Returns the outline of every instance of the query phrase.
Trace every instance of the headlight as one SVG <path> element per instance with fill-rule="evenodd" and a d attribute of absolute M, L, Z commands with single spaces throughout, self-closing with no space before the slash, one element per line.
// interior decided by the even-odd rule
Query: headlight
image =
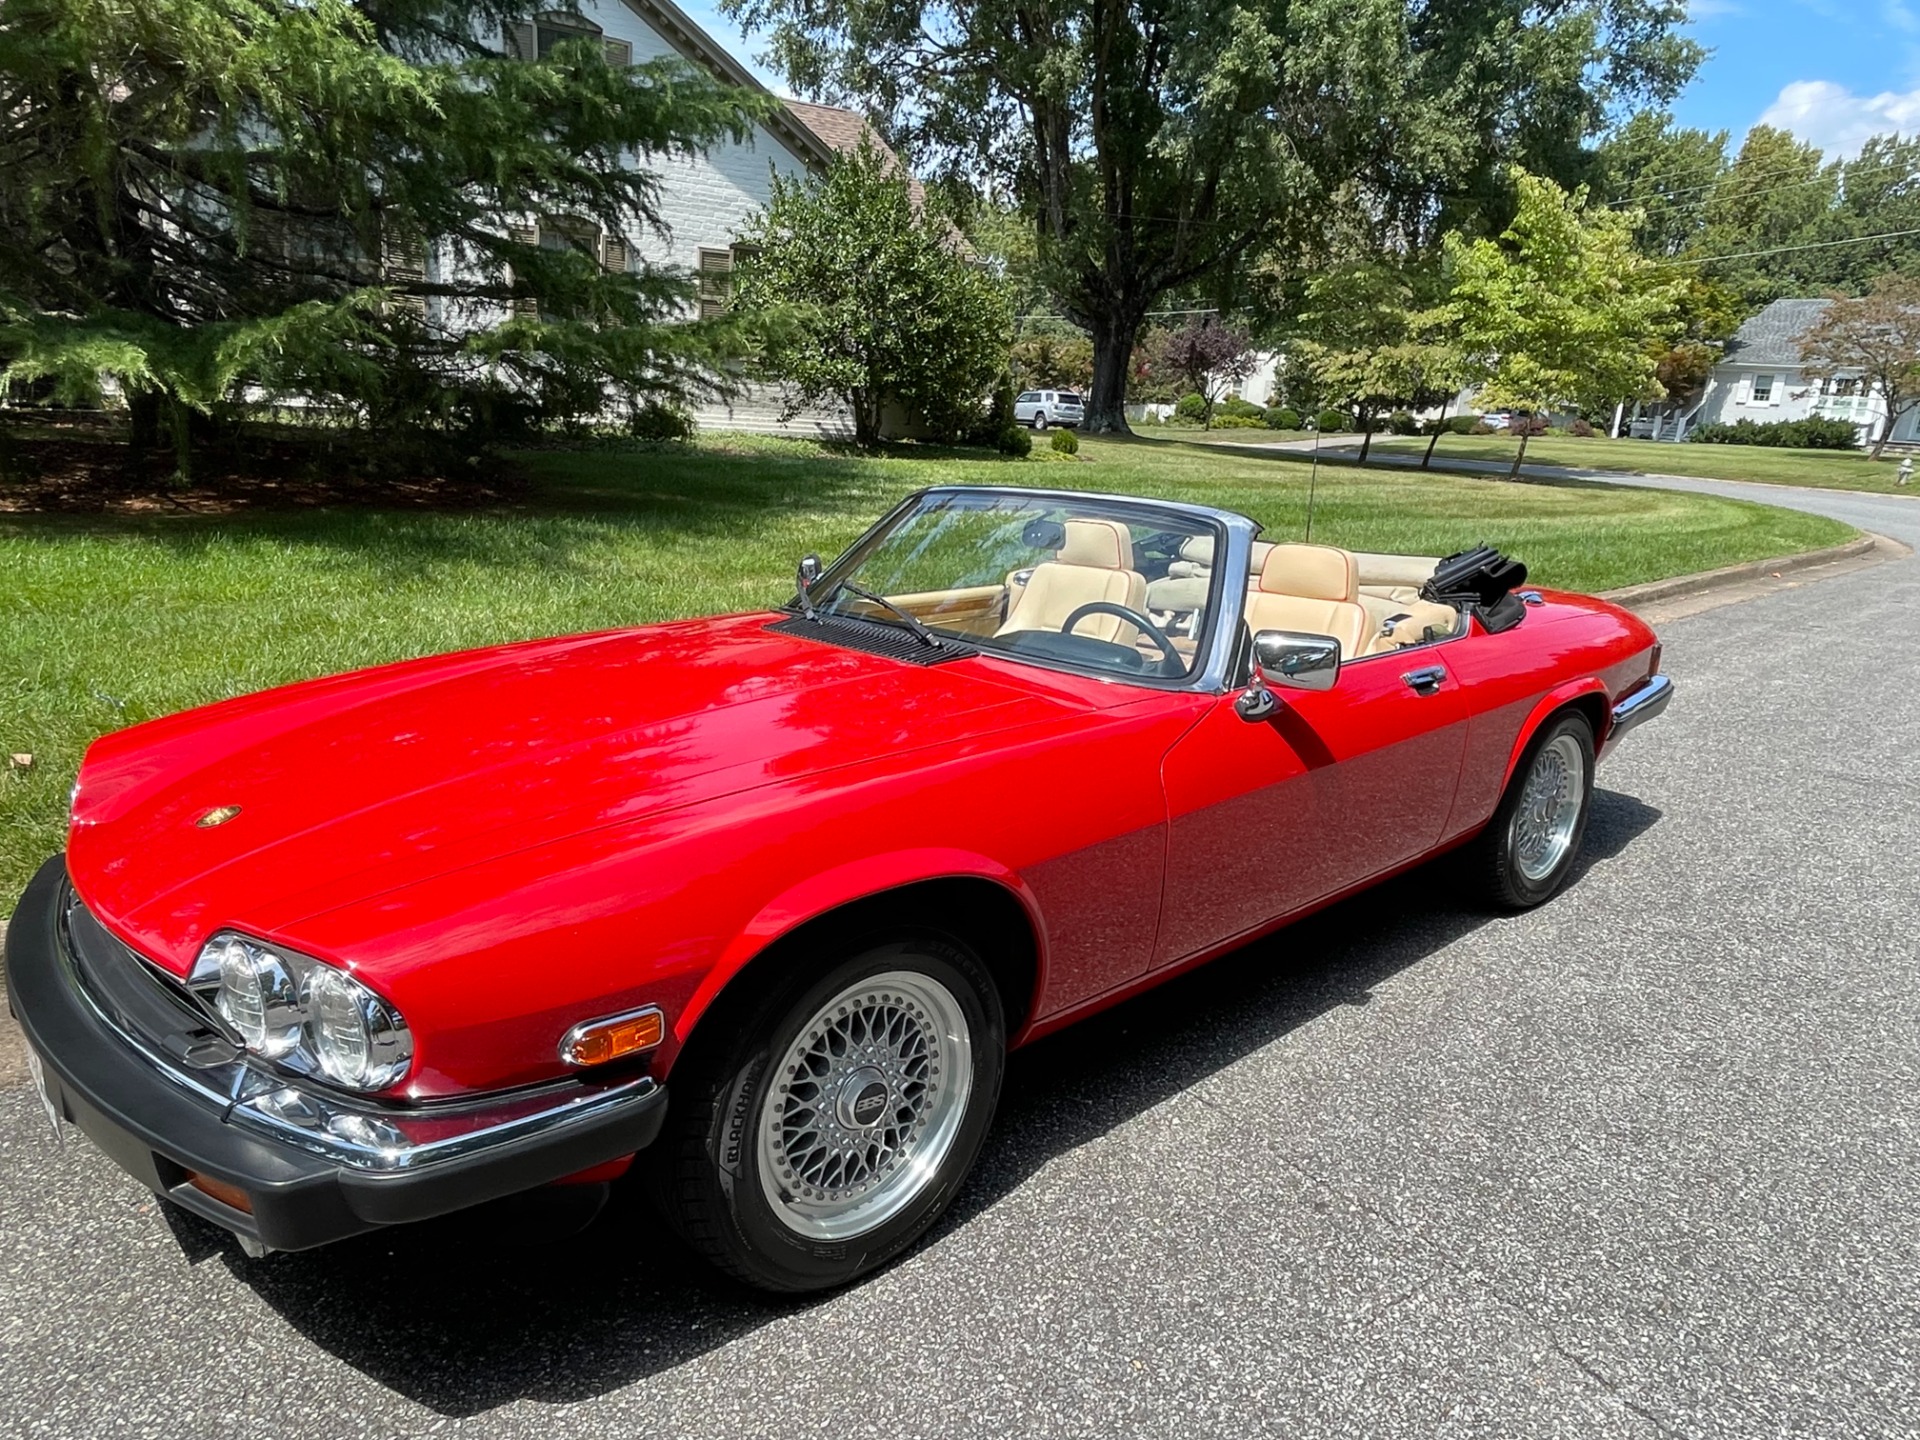
<path fill-rule="evenodd" d="M 299 1072 L 316 1073 L 336 1084 L 359 1090 L 381 1090 L 401 1078 L 410 1066 L 413 1050 L 409 1028 L 397 1010 L 371 989 L 343 971 L 322 962 L 233 932 L 220 932 L 205 944 L 193 973 L 215 983 L 214 1007 L 253 1053 Z"/>
<path fill-rule="evenodd" d="M 307 982 L 308 1035 L 321 1070 L 336 1083 L 360 1089 L 382 1089 L 405 1073 L 413 1051 L 409 1032 L 402 1017 L 378 995 L 343 972 L 316 963 Z"/>
<path fill-rule="evenodd" d="M 219 979 L 216 1005 L 220 1014 L 241 1037 L 249 1049 L 268 1058 L 279 1058 L 292 1052 L 301 1041 L 302 1019 L 299 982 L 283 958 L 275 952 L 235 936 L 223 936 L 203 953 L 202 960 L 217 960 Z"/>

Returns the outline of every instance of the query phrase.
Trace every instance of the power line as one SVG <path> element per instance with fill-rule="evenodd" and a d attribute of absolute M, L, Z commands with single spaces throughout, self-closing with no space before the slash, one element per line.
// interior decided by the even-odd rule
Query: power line
<path fill-rule="evenodd" d="M 1733 259 L 1754 258 L 1865 243 L 1880 240 L 1910 237 L 1920 235 L 1920 227 L 1834 240 L 1709 256 L 1679 258 L 1664 263 L 1676 265 L 1698 265 Z"/>
<path fill-rule="evenodd" d="M 1703 183 L 1670 189 L 1651 189 L 1606 202 L 1604 208 L 1617 208 L 1653 199 L 1669 199 L 1705 190 L 1712 190 L 1729 181 L 1756 182 L 1803 171 L 1804 162 L 1781 166 L 1749 175 L 1741 174 L 1737 162 L 1724 166 L 1714 178 Z M 1841 172 L 1835 183 L 1844 183 L 1847 170 L 1859 166 L 1861 162 L 1857 157 L 1853 162 L 1830 162 L 1825 168 L 1830 169 L 1837 163 Z M 1811 184 L 1821 183 L 1831 178 L 1824 173 L 1796 183 Z M 1877 168 L 1882 171 L 1894 168 L 1894 161 L 1886 160 Z M 1743 191 L 1743 193 L 1769 193 L 1765 191 Z M 1911 173 L 1902 179 L 1916 178 Z M 1872 175 L 1878 172 L 1861 172 Z"/>

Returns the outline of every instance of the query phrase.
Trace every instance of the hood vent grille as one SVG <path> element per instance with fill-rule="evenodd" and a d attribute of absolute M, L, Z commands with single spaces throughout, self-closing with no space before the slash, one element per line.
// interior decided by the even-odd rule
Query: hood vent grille
<path fill-rule="evenodd" d="M 828 643 L 918 665 L 931 665 L 973 656 L 978 653 L 976 648 L 951 637 L 942 636 L 941 648 L 934 649 L 902 626 L 837 615 L 823 615 L 818 623 L 796 616 L 769 624 L 766 628 L 770 632 Z"/>

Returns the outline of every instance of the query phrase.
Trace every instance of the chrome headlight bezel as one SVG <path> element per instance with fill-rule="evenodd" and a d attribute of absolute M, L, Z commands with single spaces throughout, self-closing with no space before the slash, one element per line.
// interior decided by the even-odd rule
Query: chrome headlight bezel
<path fill-rule="evenodd" d="M 237 931 L 221 929 L 204 944 L 188 981 L 202 995 L 253 1055 L 281 1069 L 359 1093 L 389 1089 L 410 1071 L 414 1050 L 410 1027 L 395 1006 L 344 969 Z"/>

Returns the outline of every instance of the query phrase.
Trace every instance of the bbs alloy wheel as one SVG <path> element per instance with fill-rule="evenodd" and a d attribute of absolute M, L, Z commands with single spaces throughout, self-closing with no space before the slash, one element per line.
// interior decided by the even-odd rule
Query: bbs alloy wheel
<path fill-rule="evenodd" d="M 1528 909 L 1545 901 L 1563 885 L 1578 859 L 1590 811 L 1594 766 L 1593 736 L 1588 720 L 1574 711 L 1547 720 L 1524 754 L 1489 825 L 1469 852 L 1485 896 L 1500 909 Z"/>
<path fill-rule="evenodd" d="M 993 983 L 971 950 L 943 937 L 915 937 L 872 945 L 826 969 L 813 984 L 781 986 L 726 1023 L 719 1043 L 685 1080 L 677 1067 L 670 1080 L 668 1211 L 687 1240 L 724 1270 L 762 1289 L 789 1291 L 829 1288 L 885 1263 L 919 1238 L 946 1207 L 975 1159 L 997 1099 L 1006 1041 L 1001 1006 Z"/>

